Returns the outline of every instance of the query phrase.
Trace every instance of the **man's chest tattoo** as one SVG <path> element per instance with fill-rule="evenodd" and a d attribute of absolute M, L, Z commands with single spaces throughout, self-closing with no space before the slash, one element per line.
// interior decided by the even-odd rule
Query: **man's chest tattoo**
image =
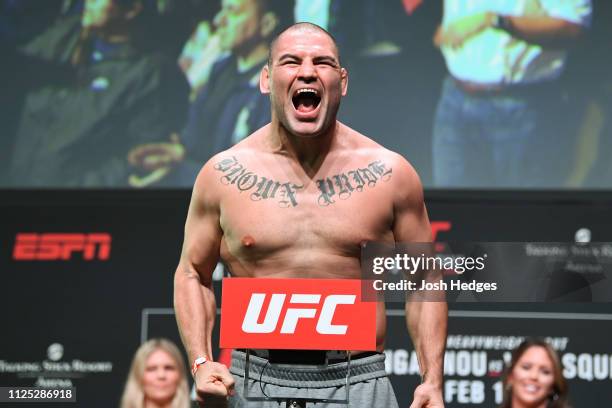
<path fill-rule="evenodd" d="M 272 200 L 277 202 L 281 208 L 296 207 L 298 203 L 298 192 L 303 189 L 305 185 L 300 185 L 290 182 L 280 182 L 269 177 L 259 175 L 247 168 L 233 156 L 222 159 L 214 165 L 214 169 L 223 174 L 219 179 L 222 185 L 233 186 L 241 193 L 247 192 L 251 201 Z M 375 187 L 377 183 L 389 181 L 393 170 L 380 160 L 376 160 L 364 167 L 358 168 L 323 178 L 315 180 L 318 191 L 317 204 L 324 207 L 335 203 L 337 199 L 347 200 L 356 192 L 362 192 L 366 187 L 371 188 Z"/>
<path fill-rule="evenodd" d="M 259 175 L 249 170 L 234 157 L 223 159 L 215 164 L 214 169 L 223 173 L 219 180 L 223 185 L 232 185 L 241 192 L 249 192 L 249 197 L 252 201 L 271 200 L 277 201 L 279 206 L 284 208 L 289 207 L 294 207 L 298 205 L 297 196 L 297 192 L 305 186 L 299 185 L 289 182 L 282 183 L 267 177 Z"/>
<path fill-rule="evenodd" d="M 317 187 L 320 193 L 317 200 L 318 205 L 323 206 L 328 206 L 335 203 L 337 199 L 344 200 L 349 199 L 354 192 L 362 192 L 366 186 L 372 189 L 379 181 L 386 182 L 391 178 L 392 168 L 387 167 L 382 161 L 377 160 L 367 165 L 367 167 L 359 168 L 344 172 L 331 176 L 316 180 Z"/>

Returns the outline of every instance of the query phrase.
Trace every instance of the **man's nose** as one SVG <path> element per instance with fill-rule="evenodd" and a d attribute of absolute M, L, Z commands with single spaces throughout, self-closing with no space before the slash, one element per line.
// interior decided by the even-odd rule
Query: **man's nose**
<path fill-rule="evenodd" d="M 303 61 L 300 67 L 298 74 L 298 78 L 305 82 L 311 82 L 317 80 L 317 73 L 316 68 L 312 62 L 308 61 Z"/>

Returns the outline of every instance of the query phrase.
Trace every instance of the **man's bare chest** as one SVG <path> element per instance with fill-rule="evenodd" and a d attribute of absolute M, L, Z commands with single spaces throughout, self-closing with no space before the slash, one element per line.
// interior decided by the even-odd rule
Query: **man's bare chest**
<path fill-rule="evenodd" d="M 390 193 L 392 170 L 380 160 L 333 170 L 324 175 L 304 180 L 275 169 L 257 168 L 242 163 L 234 157 L 230 157 L 216 164 L 218 183 L 222 185 L 222 199 L 220 205 L 220 222 L 225 242 L 232 253 L 245 246 L 256 246 L 263 251 L 289 247 L 296 248 L 316 248 L 327 247 L 341 250 L 358 247 L 362 241 L 379 239 L 389 233 L 392 222 L 393 210 Z"/>

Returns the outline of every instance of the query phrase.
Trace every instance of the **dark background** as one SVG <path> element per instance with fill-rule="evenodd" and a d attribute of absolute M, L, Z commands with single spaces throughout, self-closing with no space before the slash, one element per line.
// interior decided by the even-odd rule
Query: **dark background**
<path fill-rule="evenodd" d="M 64 352 L 59 361 L 112 362 L 112 371 L 107 373 L 65 374 L 41 373 L 34 375 L 0 372 L 0 386 L 32 385 L 41 378 L 69 378 L 77 388 L 79 407 L 110 407 L 118 403 L 133 353 L 143 339 L 164 336 L 180 342 L 172 310 L 172 278 L 179 256 L 189 192 L 167 190 L 162 191 L 61 191 L 5 191 L 0 194 L 0 270 L 3 276 L 3 294 L 0 298 L 3 330 L 0 340 L 0 362 L 41 362 L 48 359 L 47 350 L 52 343 L 63 344 Z M 462 193 L 446 191 L 426 193 L 431 220 L 451 222 L 451 230 L 438 233 L 438 241 L 573 241 L 576 231 L 584 227 L 591 231 L 593 241 L 612 241 L 610 229 L 612 197 L 606 194 L 571 193 L 483 192 Z M 570 377 L 571 397 L 575 407 L 607 407 L 612 400 L 610 367 L 612 328 L 612 307 L 609 303 L 549 304 L 451 303 L 449 335 L 525 336 L 536 335 L 568 338 L 567 348 L 559 352 L 608 356 L 605 364 L 597 366 L 606 373 L 604 379 Z M 12 254 L 16 234 L 24 232 L 105 232 L 112 235 L 112 250 L 108 261 L 84 261 L 78 252 L 68 261 L 13 261 Z M 391 308 L 389 312 L 388 353 L 413 350 L 405 328 L 403 311 Z M 413 387 L 418 383 L 418 376 L 401 371 L 391 376 L 402 407 L 408 407 Z M 482 382 L 486 395 L 484 407 L 495 407 L 492 386 L 499 378 L 487 370 L 486 376 L 448 374 L 445 380 L 465 380 Z M 487 361 L 500 359 L 506 350 L 479 350 L 465 348 L 448 351 L 485 352 Z M 448 407 L 460 407 L 455 396 Z"/>

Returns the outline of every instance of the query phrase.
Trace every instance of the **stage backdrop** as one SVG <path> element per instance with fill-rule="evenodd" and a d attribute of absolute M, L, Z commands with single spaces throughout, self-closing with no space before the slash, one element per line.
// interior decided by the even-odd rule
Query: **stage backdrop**
<path fill-rule="evenodd" d="M 427 188 L 594 188 L 611 190 L 612 110 L 611 32 L 612 2 L 605 0 L 525 1 L 401 0 L 387 1 L 367 0 L 263 1 L 284 27 L 294 21 L 310 21 L 324 26 L 336 39 L 351 81 L 338 116 L 342 122 L 410 159 Z M 0 141 L 0 188 L 114 188 L 137 187 L 170 188 L 191 186 L 200 167 L 210 156 L 234 144 L 270 120 L 269 100 L 261 94 L 255 77 L 265 61 L 252 57 L 259 37 L 242 39 L 241 26 L 258 2 L 235 1 L 237 12 L 220 0 L 143 0 L 144 9 L 127 23 L 131 34 L 123 44 L 107 44 L 90 25 L 104 19 L 104 1 L 83 9 L 84 0 L 0 1 L 0 95 L 2 134 Z M 442 20 L 446 28 L 466 15 L 472 23 L 484 11 L 513 16 L 545 15 L 580 25 L 580 35 L 569 41 L 562 32 L 528 42 L 492 27 L 476 31 L 454 50 L 435 47 L 433 37 Z M 253 66 L 244 73 L 235 62 L 246 55 Z M 244 18 L 234 25 L 227 16 L 236 13 Z M 544 169 L 525 174 L 534 162 Z M 469 138 L 470 146 L 458 143 Z M 470 164 L 458 165 L 459 158 Z"/>

